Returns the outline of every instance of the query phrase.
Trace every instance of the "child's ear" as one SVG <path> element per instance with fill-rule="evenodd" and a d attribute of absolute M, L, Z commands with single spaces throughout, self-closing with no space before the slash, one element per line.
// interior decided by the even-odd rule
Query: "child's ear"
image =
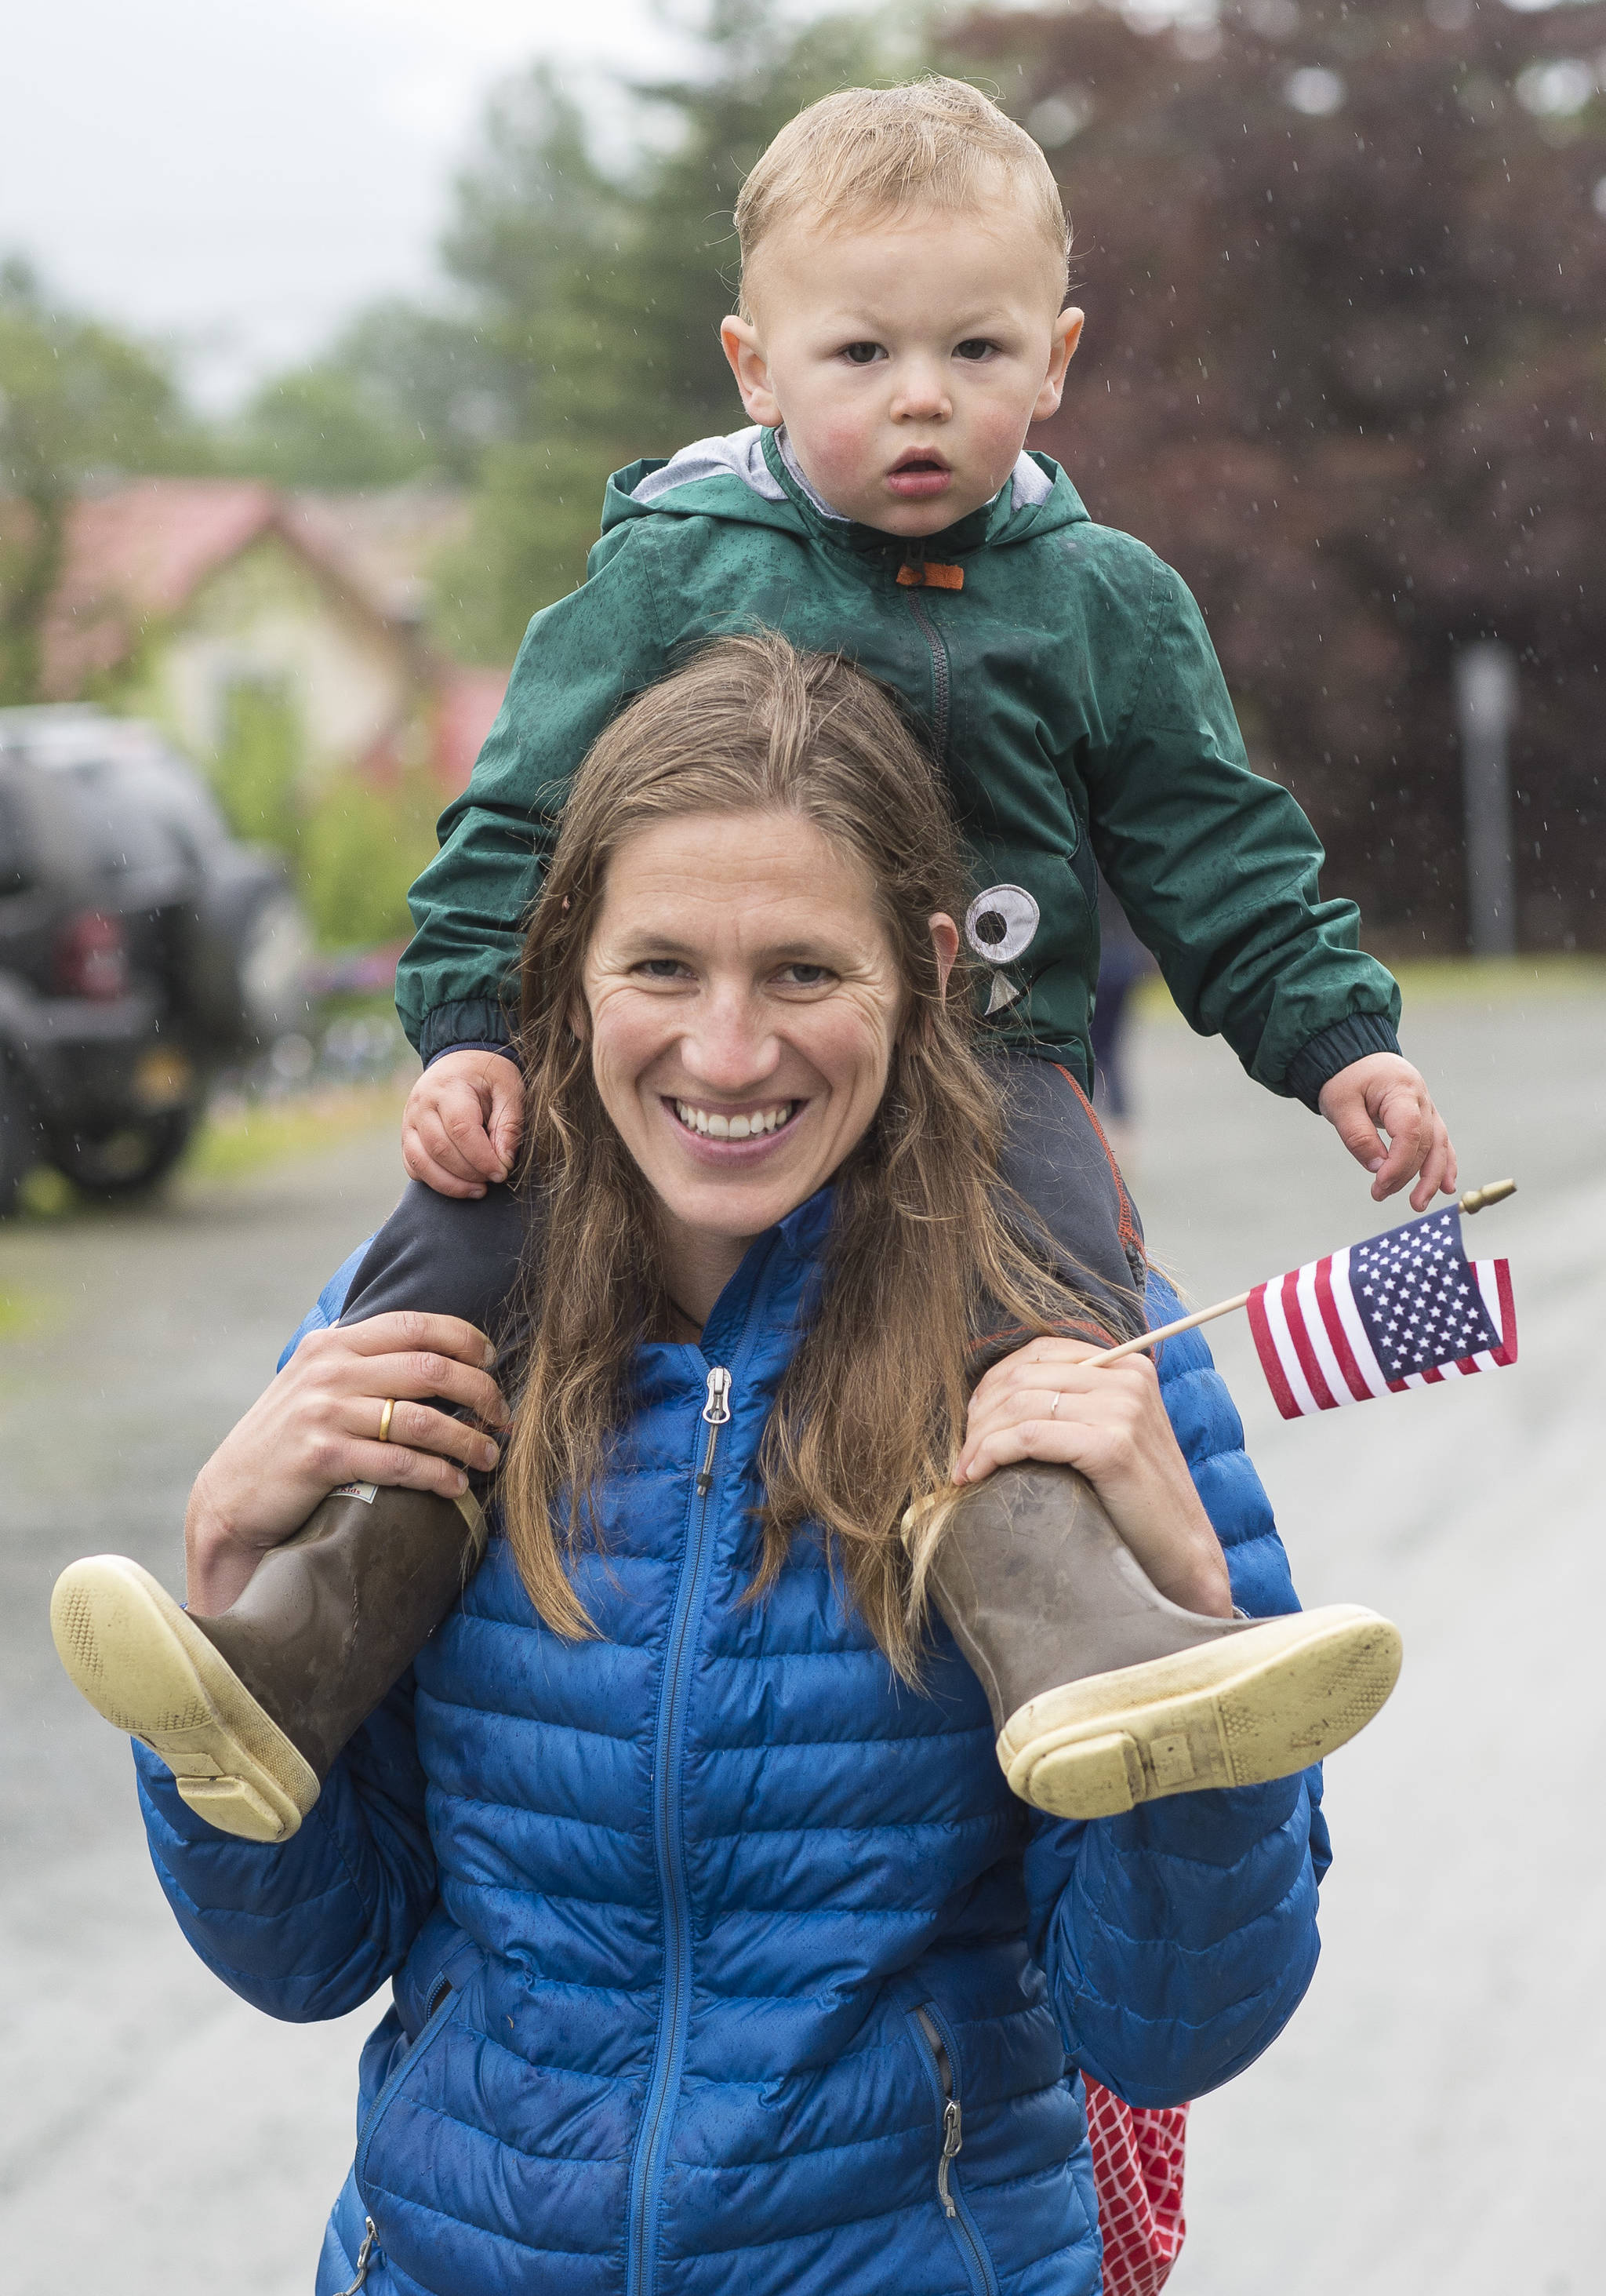
<path fill-rule="evenodd" d="M 733 375 L 746 411 L 751 420 L 766 427 L 777 427 L 783 417 L 771 386 L 767 358 L 753 323 L 733 315 L 722 321 L 720 333 L 722 347 Z"/>
<path fill-rule="evenodd" d="M 1048 369 L 1030 418 L 1033 422 L 1045 420 L 1057 412 L 1061 401 L 1067 368 L 1077 348 L 1084 324 L 1084 312 L 1073 307 L 1061 311 L 1054 324 Z"/>

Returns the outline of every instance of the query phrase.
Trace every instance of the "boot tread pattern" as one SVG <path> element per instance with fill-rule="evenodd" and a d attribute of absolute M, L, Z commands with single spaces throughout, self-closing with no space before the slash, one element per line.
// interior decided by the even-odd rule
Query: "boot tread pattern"
<path fill-rule="evenodd" d="M 318 1781 L 298 1751 L 263 1711 L 217 1652 L 151 1573 L 127 1558 L 102 1555 L 72 1564 L 57 1583 L 52 1600 L 52 1632 L 64 1668 L 83 1695 L 111 1725 L 135 1736 L 170 1767 L 182 1799 L 215 1826 L 245 1839 L 267 1842 L 287 1840 L 317 1796 Z"/>
<path fill-rule="evenodd" d="M 1266 1630 L 1083 1682 L 1035 1700 L 1010 1719 L 998 1741 L 999 1758 L 1013 1791 L 1056 1816 L 1086 1819 L 1122 1814 L 1143 1801 L 1180 1792 L 1262 1783 L 1296 1773 L 1335 1751 L 1371 1721 L 1389 1695 L 1400 1669 L 1400 1636 L 1390 1622 L 1351 1605 L 1265 1622 Z"/>

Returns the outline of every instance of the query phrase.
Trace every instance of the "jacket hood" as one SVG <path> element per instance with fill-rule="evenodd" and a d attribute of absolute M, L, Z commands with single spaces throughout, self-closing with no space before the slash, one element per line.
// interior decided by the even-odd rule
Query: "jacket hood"
<path fill-rule="evenodd" d="M 1088 522 L 1088 513 L 1061 468 L 1045 455 L 1022 451 L 1007 485 L 994 500 L 948 528 L 916 541 L 861 524 L 832 512 L 809 488 L 786 447 L 784 434 L 756 426 L 695 441 L 668 460 L 643 457 L 612 475 L 607 483 L 602 524 L 604 536 L 631 518 L 652 515 L 717 517 L 739 524 L 774 528 L 854 551 L 887 553 L 900 558 L 964 552 L 982 545 L 1022 541 L 1065 526 Z"/>

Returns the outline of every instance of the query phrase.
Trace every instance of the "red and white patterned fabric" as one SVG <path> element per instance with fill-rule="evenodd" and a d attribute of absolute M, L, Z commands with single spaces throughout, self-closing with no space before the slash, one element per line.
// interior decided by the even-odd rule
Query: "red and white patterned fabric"
<path fill-rule="evenodd" d="M 1159 2296 L 1179 2255 L 1184 2240 L 1184 2177 L 1187 2108 L 1133 2109 L 1089 2078 L 1086 2084 L 1087 2119 L 1103 2245 L 1102 2296 Z"/>

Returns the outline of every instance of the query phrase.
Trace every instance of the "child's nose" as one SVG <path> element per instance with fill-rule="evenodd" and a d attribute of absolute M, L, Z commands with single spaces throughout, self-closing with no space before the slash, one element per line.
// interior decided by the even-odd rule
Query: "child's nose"
<path fill-rule="evenodd" d="M 894 414 L 905 419 L 945 419 L 952 410 L 945 376 L 935 362 L 913 362 L 900 377 L 894 402 Z"/>

